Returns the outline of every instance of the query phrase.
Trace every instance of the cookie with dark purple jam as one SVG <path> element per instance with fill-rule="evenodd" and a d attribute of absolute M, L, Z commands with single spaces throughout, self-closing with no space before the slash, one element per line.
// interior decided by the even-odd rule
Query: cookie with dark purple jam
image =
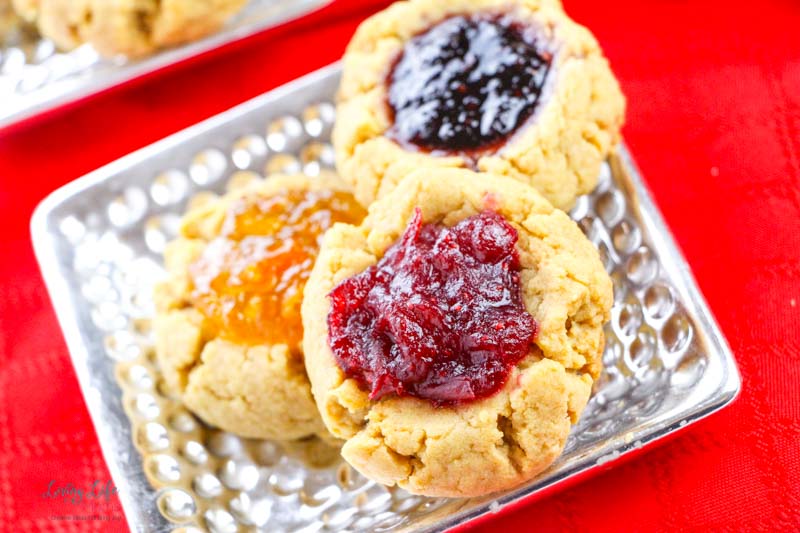
<path fill-rule="evenodd" d="M 624 115 L 624 97 L 592 33 L 570 20 L 555 1 L 456 0 L 437 2 L 413 0 L 396 4 L 362 23 L 346 52 L 334 138 L 339 173 L 354 186 L 357 199 L 366 205 L 390 192 L 408 172 L 420 167 L 464 167 L 505 175 L 532 185 L 558 208 L 569 209 L 579 195 L 592 191 L 597 181 L 601 164 L 617 144 Z"/>

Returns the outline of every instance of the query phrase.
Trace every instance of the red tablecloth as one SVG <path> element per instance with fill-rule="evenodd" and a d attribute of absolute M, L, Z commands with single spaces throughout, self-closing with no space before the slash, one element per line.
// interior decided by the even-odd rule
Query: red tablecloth
<path fill-rule="evenodd" d="M 722 1 L 607 2 L 566 0 L 568 12 L 594 30 L 611 60 L 630 102 L 625 135 L 737 358 L 743 378 L 743 393 L 731 407 L 695 425 L 681 436 L 635 460 L 570 489 L 500 517 L 475 531 L 608 531 L 741 530 L 800 530 L 800 329 L 797 325 L 800 299 L 800 5 L 794 0 L 742 3 Z M 30 124 L 0 133 L 0 531 L 124 530 L 124 522 L 69 523 L 52 517 L 69 512 L 71 506 L 41 497 L 51 479 L 80 486 L 109 478 L 31 249 L 27 224 L 35 204 L 51 190 L 97 167 L 338 58 L 358 21 L 383 2 L 339 1 L 322 12 L 225 49 L 171 71 L 111 92 Z M 108 514 L 122 515 L 118 503 L 111 503 Z"/>

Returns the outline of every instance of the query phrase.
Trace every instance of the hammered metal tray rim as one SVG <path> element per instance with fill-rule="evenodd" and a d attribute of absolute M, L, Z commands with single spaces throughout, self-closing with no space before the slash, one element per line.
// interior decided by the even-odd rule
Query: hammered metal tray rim
<path fill-rule="evenodd" d="M 47 228 L 47 217 L 55 208 L 76 195 L 104 181 L 118 172 L 144 160 L 168 147 L 179 145 L 190 139 L 225 123 L 247 114 L 275 100 L 279 100 L 295 91 L 297 87 L 314 84 L 325 79 L 341 69 L 341 61 L 337 61 L 275 88 L 186 128 L 178 131 L 102 166 L 58 188 L 46 196 L 35 208 L 31 220 L 31 233 L 35 248 L 37 236 L 43 236 Z"/>
<path fill-rule="evenodd" d="M 671 254 L 661 265 L 680 281 L 685 303 L 699 322 L 700 331 L 713 346 L 724 364 L 724 375 L 715 392 L 704 404 L 698 404 L 681 419 L 659 428 L 650 428 L 624 442 L 612 441 L 605 447 L 610 456 L 602 462 L 584 458 L 554 478 L 513 490 L 486 502 L 475 509 L 460 511 L 446 517 L 439 523 L 422 527 L 421 531 L 438 531 L 452 528 L 499 511 L 504 507 L 519 504 L 542 495 L 542 491 L 551 492 L 577 475 L 585 477 L 717 411 L 731 403 L 741 390 L 741 381 L 732 353 L 697 286 L 690 269 L 652 199 L 651 195 L 626 147 L 621 144 L 618 155 L 631 177 L 644 222 L 654 229 L 651 238 L 661 240 L 657 245 Z M 72 299 L 66 279 L 60 271 L 59 259 L 48 231 L 51 215 L 69 199 L 168 148 L 180 145 L 195 137 L 289 95 L 299 89 L 325 80 L 340 70 L 337 62 L 237 106 L 138 150 L 61 187 L 49 195 L 37 207 L 30 222 L 34 249 L 60 325 L 98 436 L 107 434 L 106 419 L 98 403 L 87 401 L 91 390 L 88 346 L 83 342 L 75 305 L 63 305 Z M 135 502 L 129 495 L 129 483 L 115 454 L 117 443 L 108 438 L 100 438 L 101 449 L 114 479 L 120 489 L 121 501 L 130 525 L 136 524 Z"/>

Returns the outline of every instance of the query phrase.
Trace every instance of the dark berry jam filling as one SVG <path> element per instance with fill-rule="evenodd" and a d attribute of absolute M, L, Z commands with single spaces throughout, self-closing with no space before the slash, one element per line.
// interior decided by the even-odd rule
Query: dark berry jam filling
<path fill-rule="evenodd" d="M 344 373 L 370 390 L 370 398 L 378 399 L 388 395 L 413 396 L 429 400 L 438 405 L 454 404 L 487 397 L 499 390 L 507 380 L 511 368 L 529 353 L 537 331 L 537 323 L 524 307 L 520 287 L 520 261 L 515 245 L 518 239 L 517 231 L 500 215 L 488 210 L 464 220 L 450 228 L 433 224 L 422 224 L 421 211 L 417 210 L 401 239 L 389 248 L 377 264 L 337 285 L 330 294 L 332 305 L 328 318 L 330 347 Z"/>
<path fill-rule="evenodd" d="M 401 55 L 389 76 L 389 104 L 394 114 L 394 123 L 388 135 L 403 143 L 409 143 L 427 151 L 472 152 L 490 150 L 503 142 L 532 115 L 540 98 L 551 60 L 551 54 L 542 49 L 533 30 L 513 21 L 507 16 L 474 15 L 450 17 L 407 42 Z"/>

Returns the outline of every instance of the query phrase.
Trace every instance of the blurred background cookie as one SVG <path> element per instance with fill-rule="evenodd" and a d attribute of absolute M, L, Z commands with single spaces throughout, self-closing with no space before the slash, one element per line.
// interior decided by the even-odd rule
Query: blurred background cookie
<path fill-rule="evenodd" d="M 353 37 L 345 55 L 334 140 L 340 174 L 354 185 L 357 198 L 366 205 L 391 191 L 408 172 L 421 166 L 470 167 L 530 183 L 559 209 L 570 209 L 577 196 L 591 191 L 597 183 L 600 164 L 619 141 L 625 103 L 617 82 L 592 33 L 570 20 L 556 0 L 412 0 L 396 3 L 364 22 Z"/>
<path fill-rule="evenodd" d="M 20 19 L 11 4 L 11 0 L 0 0 L 0 44 L 12 31 L 16 30 L 20 23 Z"/>
<path fill-rule="evenodd" d="M 301 343 L 303 334 L 300 311 L 304 287 L 317 253 L 318 242 L 325 230 L 337 221 L 358 223 L 365 213 L 342 184 L 332 175 L 311 179 L 305 176 L 275 177 L 255 182 L 227 195 L 193 206 L 183 219 L 180 237 L 169 245 L 165 255 L 169 278 L 155 288 L 157 315 L 154 322 L 157 358 L 168 386 L 180 395 L 187 407 L 210 424 L 246 437 L 292 440 L 324 431 L 312 398 L 304 367 Z"/>
<path fill-rule="evenodd" d="M 124 55 L 130 57 L 139 57 L 147 55 L 159 49 L 195 40 L 216 31 L 246 4 L 246 0 L 13 0 L 14 9 L 27 21 L 36 25 L 43 36 L 53 40 L 60 49 L 68 50 L 89 42 L 103 56 Z"/>

